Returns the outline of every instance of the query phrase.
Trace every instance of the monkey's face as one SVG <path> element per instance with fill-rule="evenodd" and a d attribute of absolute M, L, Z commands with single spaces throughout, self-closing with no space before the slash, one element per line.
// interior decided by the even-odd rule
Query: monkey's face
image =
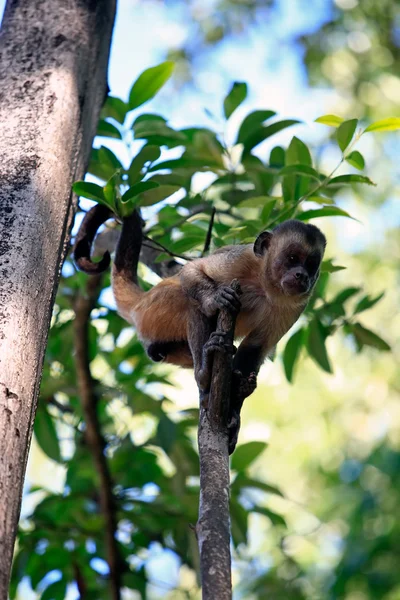
<path fill-rule="evenodd" d="M 285 295 L 293 296 L 309 294 L 317 280 L 322 256 L 320 251 L 316 249 L 309 250 L 306 245 L 291 243 L 280 252 L 273 261 L 272 268 L 275 281 L 279 281 L 282 290 Z"/>
<path fill-rule="evenodd" d="M 264 259 L 264 263 L 267 288 L 270 284 L 278 293 L 282 293 L 287 296 L 301 296 L 310 294 L 318 278 L 320 266 L 326 243 L 325 237 L 319 229 L 314 226 L 299 221 L 289 220 L 279 225 L 272 231 L 263 232 L 256 240 L 254 246 L 254 251 L 257 256 Z"/>

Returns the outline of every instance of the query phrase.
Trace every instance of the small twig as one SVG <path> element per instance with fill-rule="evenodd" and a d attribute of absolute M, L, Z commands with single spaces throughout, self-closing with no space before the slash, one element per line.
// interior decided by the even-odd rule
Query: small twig
<path fill-rule="evenodd" d="M 89 356 L 89 331 L 90 313 L 94 307 L 100 291 L 102 275 L 95 275 L 87 280 L 86 295 L 81 294 L 76 298 L 75 305 L 74 336 L 76 373 L 79 392 L 86 426 L 85 431 L 85 439 L 92 456 L 100 481 L 99 492 L 100 504 L 105 523 L 105 538 L 106 556 L 109 567 L 110 595 L 111 600 L 121 600 L 123 561 L 120 554 L 116 537 L 117 529 L 117 515 L 115 499 L 113 492 L 113 483 L 105 454 L 105 442 L 103 437 L 97 412 L 97 403 L 98 399 L 95 392 L 95 383 L 90 373 Z"/>
<path fill-rule="evenodd" d="M 180 258 L 185 260 L 188 261 L 192 260 L 192 258 L 187 256 L 174 253 L 167 248 L 159 242 L 151 238 L 144 234 L 143 238 L 149 242 L 151 242 L 151 245 L 145 242 L 144 241 L 142 245 L 144 245 L 154 249 L 154 247 L 152 244 L 155 244 L 167 254 L 172 257 Z"/>
<path fill-rule="evenodd" d="M 198 435 L 200 467 L 200 496 L 199 517 L 196 527 L 196 531 L 200 553 L 202 588 L 202 600 L 230 600 L 232 596 L 230 543 L 229 488 L 228 418 L 232 368 L 232 355 L 228 352 L 217 352 L 214 356 L 210 391 L 207 406 L 201 403 Z M 234 330 L 236 317 L 227 310 L 221 309 L 218 317 L 217 330 L 226 333 L 225 344 L 233 344 Z M 233 281 L 231 286 L 239 295 L 240 289 L 238 281 Z"/>
<path fill-rule="evenodd" d="M 205 242 L 202 254 L 203 257 L 209 250 L 210 246 L 212 237 L 212 233 L 216 211 L 215 207 L 214 209 L 213 207 L 212 211 L 209 225 Z"/>

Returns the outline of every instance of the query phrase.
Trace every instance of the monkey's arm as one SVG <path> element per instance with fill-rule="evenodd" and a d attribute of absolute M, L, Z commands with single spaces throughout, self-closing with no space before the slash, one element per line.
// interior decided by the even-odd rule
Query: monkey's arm
<path fill-rule="evenodd" d="M 185 265 L 180 274 L 180 279 L 182 287 L 186 294 L 194 303 L 202 313 L 208 317 L 213 317 L 221 307 L 225 307 L 235 312 L 240 311 L 240 303 L 239 298 L 235 291 L 229 286 L 230 281 L 235 277 L 230 277 L 229 282 L 225 283 L 223 275 L 227 272 L 227 265 L 229 252 L 213 255 L 203 259 L 199 259 Z"/>

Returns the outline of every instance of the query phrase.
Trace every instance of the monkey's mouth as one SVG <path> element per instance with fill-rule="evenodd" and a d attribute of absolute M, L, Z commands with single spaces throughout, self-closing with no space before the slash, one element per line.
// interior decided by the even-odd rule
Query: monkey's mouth
<path fill-rule="evenodd" d="M 297 279 L 294 275 L 289 275 L 284 277 L 281 283 L 285 295 L 293 296 L 306 294 L 309 290 L 309 286 L 308 282 L 302 279 Z"/>

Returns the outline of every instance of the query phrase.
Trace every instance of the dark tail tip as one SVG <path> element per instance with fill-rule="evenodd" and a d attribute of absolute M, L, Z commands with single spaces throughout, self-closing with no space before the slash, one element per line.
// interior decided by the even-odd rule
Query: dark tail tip
<path fill-rule="evenodd" d="M 92 244 L 100 226 L 112 216 L 111 210 L 104 206 L 98 204 L 91 208 L 86 214 L 82 222 L 77 235 L 73 252 L 74 256 L 74 260 L 78 268 L 82 271 L 88 274 L 98 274 L 103 272 L 109 267 L 110 261 L 110 254 L 107 250 L 99 262 L 92 262 L 91 257 Z"/>

